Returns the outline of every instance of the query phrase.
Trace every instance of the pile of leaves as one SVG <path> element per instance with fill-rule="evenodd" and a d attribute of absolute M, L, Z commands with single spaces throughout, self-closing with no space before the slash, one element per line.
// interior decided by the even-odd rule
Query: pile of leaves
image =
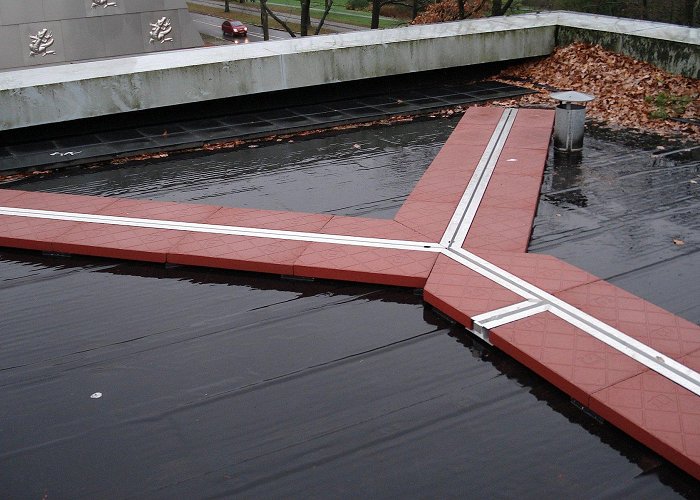
<path fill-rule="evenodd" d="M 502 71 L 495 79 L 537 90 L 538 93 L 499 103 L 506 105 L 555 105 L 548 95 L 555 90 L 573 90 L 594 95 L 595 99 L 587 105 L 587 117 L 608 127 L 629 129 L 655 133 L 673 139 L 690 140 L 700 138 L 700 84 L 698 80 L 668 73 L 650 64 L 588 44 L 577 43 L 556 49 L 551 56 L 510 67 Z"/>
<path fill-rule="evenodd" d="M 430 24 L 444 22 L 454 21 L 459 19 L 459 10 L 457 0 L 442 0 L 435 3 L 431 3 L 413 20 L 411 24 Z M 490 7 L 490 2 L 485 2 L 481 0 L 464 0 L 464 9 L 466 17 L 473 18 L 483 17 L 488 11 Z"/>

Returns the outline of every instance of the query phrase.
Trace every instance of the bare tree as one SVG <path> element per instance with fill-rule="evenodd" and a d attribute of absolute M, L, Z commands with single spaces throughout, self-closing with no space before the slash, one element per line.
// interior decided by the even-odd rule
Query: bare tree
<path fill-rule="evenodd" d="M 379 29 L 379 23 L 380 11 L 383 4 L 382 0 L 372 0 L 371 22 L 370 27 L 372 29 Z"/>
<path fill-rule="evenodd" d="M 267 0 L 260 0 L 261 9 L 266 11 L 265 21 L 267 21 L 267 14 L 271 17 L 278 23 L 288 32 L 291 37 L 296 37 L 295 32 L 281 19 L 269 8 L 267 4 Z M 263 20 L 261 15 L 261 21 Z"/>
<path fill-rule="evenodd" d="M 296 33 L 281 19 L 271 10 L 267 4 L 267 0 L 260 0 L 261 22 L 263 30 L 264 41 L 269 39 L 269 21 L 268 16 L 271 17 L 284 28 L 291 37 L 296 37 Z M 301 0 L 300 33 L 301 36 L 308 36 L 311 28 L 310 7 L 310 0 Z M 316 35 L 318 35 L 333 5 L 333 0 L 325 0 L 325 7 L 324 12 L 314 33 Z"/>
<path fill-rule="evenodd" d="M 267 10 L 261 6 L 260 10 L 261 18 L 261 25 L 263 33 L 263 38 L 265 41 L 269 40 L 269 20 Z M 261 5 L 262 3 L 263 0 L 261 0 Z"/>
<path fill-rule="evenodd" d="M 492 9 L 491 16 L 500 16 L 504 15 L 509 10 L 513 3 L 513 0 L 506 0 L 505 4 L 503 4 L 502 0 L 493 0 L 492 5 Z"/>
<path fill-rule="evenodd" d="M 308 35 L 308 31 L 310 24 L 310 0 L 300 0 L 301 5 L 300 22 L 300 35 L 303 37 Z"/>
<path fill-rule="evenodd" d="M 317 35 L 319 34 L 322 27 L 328 14 L 330 11 L 333 5 L 333 0 L 325 0 L 325 9 L 323 14 L 316 29 L 314 34 Z"/>

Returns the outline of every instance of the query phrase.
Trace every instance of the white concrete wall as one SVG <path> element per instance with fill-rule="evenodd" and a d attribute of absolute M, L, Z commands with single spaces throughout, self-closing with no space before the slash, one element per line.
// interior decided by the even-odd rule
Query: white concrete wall
<path fill-rule="evenodd" d="M 111 0 L 106 8 L 97 6 L 90 0 L 0 0 L 0 69 L 20 68 L 101 58 L 204 46 L 188 11 L 185 0 Z M 29 48 L 30 38 L 45 28 L 51 31 L 54 43 L 46 54 L 32 56 Z M 172 29 L 168 43 L 150 43 L 150 24 L 162 17 L 169 19 Z"/>
<path fill-rule="evenodd" d="M 65 65 L 0 72 L 0 130 L 4 130 L 76 119 L 273 91 L 499 61 L 546 55 L 554 49 L 557 24 L 576 22 L 578 27 L 594 30 L 634 31 L 638 25 L 622 26 L 616 19 L 566 13 L 547 13 L 472 20 L 443 24 L 358 32 L 243 45 L 201 48 Z M 647 23 L 654 37 L 660 35 L 697 47 L 697 36 L 654 23 Z"/>

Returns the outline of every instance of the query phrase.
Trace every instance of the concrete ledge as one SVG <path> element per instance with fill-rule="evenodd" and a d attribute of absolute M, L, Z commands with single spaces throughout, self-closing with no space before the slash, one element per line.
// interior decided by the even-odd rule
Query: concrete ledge
<path fill-rule="evenodd" d="M 566 12 L 556 12 L 559 17 L 556 41 L 557 46 L 567 45 L 573 42 L 583 42 L 600 45 L 609 50 L 648 62 L 669 72 L 700 79 L 700 29 L 667 24 L 586 14 L 573 14 Z"/>
<path fill-rule="evenodd" d="M 32 126 L 237 96 L 326 84 L 547 55 L 553 51 L 558 38 L 571 40 L 593 36 L 597 33 L 626 40 L 630 38 L 668 42 L 668 49 L 683 47 L 683 55 L 672 60 L 686 58 L 687 66 L 698 68 L 698 30 L 655 23 L 640 22 L 562 12 L 547 13 L 471 20 L 459 22 L 303 38 L 260 44 L 193 49 L 64 65 L 0 72 L 0 131 Z M 659 49 L 656 58 L 663 58 L 664 52 Z"/>

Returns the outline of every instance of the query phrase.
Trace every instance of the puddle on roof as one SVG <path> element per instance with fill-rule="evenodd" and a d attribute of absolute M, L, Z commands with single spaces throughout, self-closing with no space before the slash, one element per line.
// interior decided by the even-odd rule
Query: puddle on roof
<path fill-rule="evenodd" d="M 583 155 L 571 157 L 550 153 L 529 251 L 554 255 L 696 323 L 700 324 L 700 192 L 700 147 L 688 152 L 672 153 L 645 146 L 629 146 L 593 136 L 586 137 Z"/>
<path fill-rule="evenodd" d="M 0 384 L 4 398 L 0 410 L 0 483 L 7 498 L 114 498 L 293 497 L 316 498 L 370 496 L 374 498 L 449 497 L 473 490 L 485 497 L 599 497 L 603 496 L 665 498 L 697 494 L 696 483 L 623 434 L 585 415 L 555 388 L 500 352 L 479 345 L 427 309 L 413 291 L 345 283 L 289 281 L 267 276 L 80 258 L 69 259 L 0 250 L 0 296 L 5 307 L 0 323 Z"/>
<path fill-rule="evenodd" d="M 0 250 L 0 385 L 4 394 L 0 412 L 0 490 L 10 498 L 193 497 L 452 497 L 478 491 L 478 496 L 698 498 L 699 484 L 621 432 L 582 413 L 560 391 L 501 353 L 479 345 L 424 307 L 419 296 L 408 290 L 343 283 L 290 281 L 268 276 L 81 258 L 60 258 Z M 552 158 L 546 174 L 531 250 L 550 253 L 581 266 L 698 323 L 698 305 L 698 185 L 689 182 L 700 177 L 697 160 L 666 158 L 653 162 L 651 152 L 588 136 L 582 163 L 564 168 Z M 14 185 L 18 188 L 387 217 L 391 217 L 449 133 L 446 120 L 352 132 L 332 137 L 106 171 L 87 171 Z M 683 238 L 684 245 L 676 245 L 668 238 Z"/>
<path fill-rule="evenodd" d="M 421 121 L 396 126 L 362 129 L 334 136 L 303 140 L 196 156 L 176 156 L 164 161 L 145 163 L 109 170 L 75 170 L 44 179 L 35 179 L 14 185 L 15 188 L 74 194 L 131 197 L 241 207 L 388 218 L 393 218 L 412 188 L 429 165 L 456 124 L 456 119 Z"/>

